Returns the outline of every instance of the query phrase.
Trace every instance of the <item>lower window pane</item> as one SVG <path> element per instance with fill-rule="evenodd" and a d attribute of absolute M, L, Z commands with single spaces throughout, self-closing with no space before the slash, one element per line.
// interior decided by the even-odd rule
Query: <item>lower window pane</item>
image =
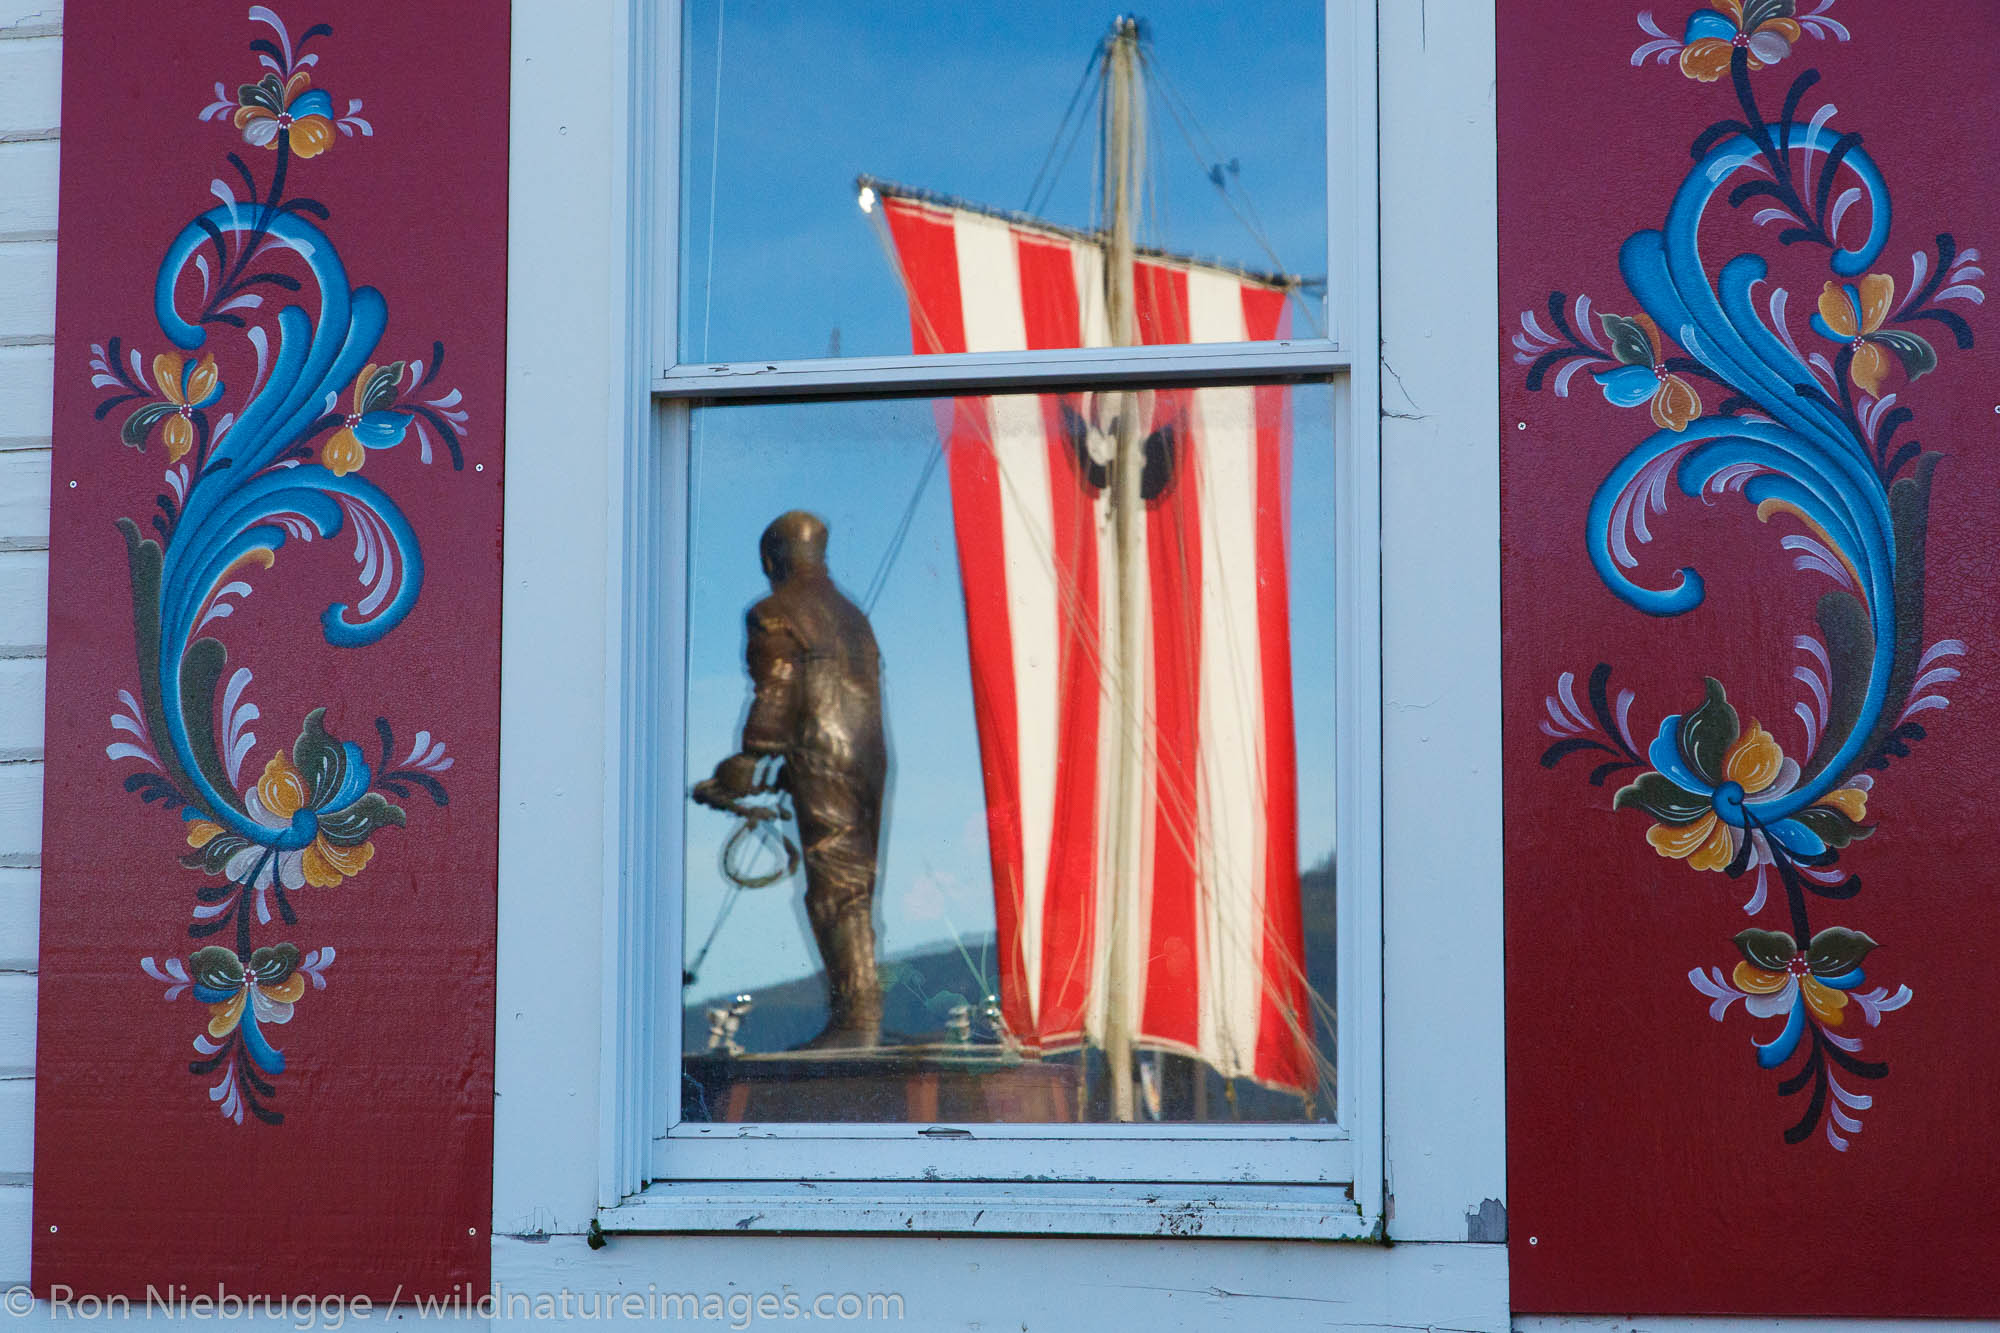
<path fill-rule="evenodd" d="M 682 1119 L 733 1122 L 1325 1121 L 1333 1118 L 1334 589 L 1332 387 L 1318 383 L 696 407 L 691 429 Z"/>

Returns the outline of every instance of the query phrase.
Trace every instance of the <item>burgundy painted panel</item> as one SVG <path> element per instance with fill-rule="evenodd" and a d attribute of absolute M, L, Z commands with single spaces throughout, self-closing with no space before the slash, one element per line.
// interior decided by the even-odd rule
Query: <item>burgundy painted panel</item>
<path fill-rule="evenodd" d="M 507 6 L 429 6 L 374 0 L 263 9 L 232 0 L 71 7 L 66 13 L 34 1216 L 34 1286 L 142 1296 L 148 1284 L 233 1293 L 415 1295 L 488 1280 L 490 1207 L 508 47 Z"/>
<path fill-rule="evenodd" d="M 1990 864 L 1987 766 L 2000 742 L 2000 697 L 1992 688 L 2000 366 L 1980 253 L 2000 238 L 2000 186 L 1992 173 L 2000 10 L 1982 0 L 1943 0 L 1914 9 L 1880 0 L 1683 0 L 1649 7 L 1500 0 L 1499 29 L 1510 1240 L 1514 1308 L 1531 1312 L 2000 1315 L 2000 1160 L 1991 1147 L 1991 1108 L 2000 1102 L 1987 945 L 2000 926 Z"/>

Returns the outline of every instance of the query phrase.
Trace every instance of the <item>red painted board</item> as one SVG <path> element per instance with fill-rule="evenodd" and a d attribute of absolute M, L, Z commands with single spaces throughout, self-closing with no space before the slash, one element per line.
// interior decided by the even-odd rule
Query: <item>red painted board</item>
<path fill-rule="evenodd" d="M 1982 0 L 1939 0 L 1915 10 L 1882 0 L 1764 0 L 1579 6 L 1562 0 L 1500 0 L 1499 33 L 1507 962 L 1511 1290 L 1521 1312 L 2000 1316 L 2000 1159 L 1990 1139 L 2000 1092 L 1988 943 L 2000 929 L 1990 850 L 1990 758 L 2000 747 L 1993 531 L 2000 522 L 2000 333 L 1982 302 L 2000 226 L 2000 187 L 1991 170 L 2000 88 L 1991 75 L 2000 11 Z"/>
<path fill-rule="evenodd" d="M 175 5 L 77 5 L 66 11 L 34 1199 L 33 1286 L 100 1293 L 360 1294 L 411 1297 L 489 1280 L 508 51 L 507 6 L 413 6 L 392 0 L 248 7 L 240 0 L 189 0 Z"/>

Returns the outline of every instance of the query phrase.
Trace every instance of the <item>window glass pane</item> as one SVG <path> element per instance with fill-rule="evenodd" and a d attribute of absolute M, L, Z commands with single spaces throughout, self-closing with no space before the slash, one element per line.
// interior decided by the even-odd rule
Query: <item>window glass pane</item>
<path fill-rule="evenodd" d="M 1332 388 L 1313 384 L 696 407 L 691 419 L 683 1117 L 716 1121 L 1301 1121 L 1333 1118 L 1334 593 Z"/>
<path fill-rule="evenodd" d="M 680 354 L 682 363 L 1324 336 L 1326 252 L 1325 26 L 1321 0 L 1273 0 L 1250 6 L 1159 0 L 1133 28 L 1118 29 L 1111 10 L 1060 0 L 1016 0 L 1004 5 L 946 5 L 908 0 L 691 0 L 684 19 Z M 1137 248 L 1135 260 L 1107 262 L 1122 234 Z"/>

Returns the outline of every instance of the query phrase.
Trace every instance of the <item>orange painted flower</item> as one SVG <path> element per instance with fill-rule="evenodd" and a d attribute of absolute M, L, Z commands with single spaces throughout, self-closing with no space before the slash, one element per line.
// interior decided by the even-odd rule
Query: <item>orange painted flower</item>
<path fill-rule="evenodd" d="M 156 354 L 151 367 L 160 399 L 142 406 L 128 416 L 121 429 L 121 439 L 131 447 L 143 449 L 145 440 L 155 423 L 166 422 L 161 434 L 171 463 L 178 462 L 192 447 L 196 439 L 195 414 L 216 403 L 225 389 L 212 353 L 192 362 L 175 351 Z"/>
<path fill-rule="evenodd" d="M 1711 9 L 1698 12 L 1689 19 L 1679 57 L 1680 68 L 1687 77 L 1705 82 L 1715 82 L 1730 72 L 1736 51 L 1744 51 L 1748 70 L 1755 71 L 1782 61 L 1805 33 L 1796 18 L 1796 0 L 1710 0 Z"/>
<path fill-rule="evenodd" d="M 1661 333 L 1655 321 L 1644 313 L 1630 317 L 1601 313 L 1599 321 L 1620 365 L 1617 369 L 1593 374 L 1609 402 L 1625 408 L 1649 401 L 1653 420 L 1659 428 L 1681 431 L 1703 412 L 1698 393 L 1685 377 L 1666 368 Z"/>
<path fill-rule="evenodd" d="M 224 877 L 247 888 L 293 890 L 306 886 L 331 887 L 359 874 L 373 858 L 372 833 L 386 824 L 403 825 L 405 812 L 368 788 L 373 776 L 358 746 L 336 740 L 324 731 L 321 710 L 313 710 L 289 754 L 282 749 L 273 753 L 256 784 L 243 793 L 242 810 L 251 822 L 268 832 L 253 839 L 210 819 L 189 820 L 186 841 L 197 852 L 183 863 Z"/>
<path fill-rule="evenodd" d="M 1852 991 L 1866 979 L 1861 964 L 1877 943 L 1865 933 L 1835 926 L 1816 933 L 1803 950 L 1788 932 L 1756 929 L 1742 930 L 1733 940 L 1744 957 L 1734 968 L 1730 981 L 1745 995 L 1747 1012 L 1758 1018 L 1786 1017 L 1787 1023 L 1780 1035 L 1769 1043 L 1757 1043 L 1759 1065 L 1772 1069 L 1786 1062 L 1796 1050 L 1808 1016 L 1823 1027 L 1839 1027 L 1843 1021 Z"/>
<path fill-rule="evenodd" d="M 1812 322 L 1816 332 L 1833 341 L 1847 343 L 1850 351 L 1849 376 L 1856 385 L 1878 399 L 1891 365 L 1892 352 L 1913 381 L 1937 366 L 1937 355 L 1929 342 L 1915 333 L 1882 327 L 1895 311 L 1896 281 L 1888 274 L 1870 273 L 1855 283 L 1825 283 L 1818 302 L 1818 312 Z"/>
<path fill-rule="evenodd" d="M 397 399 L 397 391 L 407 365 L 399 360 L 386 366 L 366 365 L 357 376 L 352 392 L 352 410 L 342 418 L 341 429 L 329 439 L 321 454 L 325 465 L 339 477 L 363 467 L 369 449 L 391 448 L 403 441 L 413 414 L 391 410 Z"/>
<path fill-rule="evenodd" d="M 1646 839 L 1663 857 L 1682 860 L 1696 870 L 1728 871 L 1771 862 L 1778 851 L 1795 858 L 1813 859 L 1868 835 L 1871 829 L 1859 823 L 1866 815 L 1867 790 L 1858 778 L 1787 814 L 1757 816 L 1753 803 L 1774 801 L 1793 791 L 1802 779 L 1799 763 L 1786 757 L 1777 741 L 1754 720 L 1745 731 L 1719 682 L 1708 679 L 1706 701 L 1691 713 L 1668 715 L 1647 754 L 1655 768 L 1616 793 L 1614 809 L 1637 808 L 1654 817 Z"/>
<path fill-rule="evenodd" d="M 275 148 L 281 137 L 287 141 L 291 152 L 301 158 L 313 158 L 331 146 L 335 132 L 334 106 L 327 92 L 310 89 L 310 74 L 299 70 L 281 84 L 275 73 L 268 73 L 256 83 L 241 85 L 238 90 L 239 104 L 232 121 L 252 146 Z"/>
<path fill-rule="evenodd" d="M 300 952 L 294 944 L 285 943 L 258 948 L 246 959 L 224 946 L 207 946 L 190 955 L 185 969 L 197 1000 L 207 1005 L 210 1017 L 205 1031 L 212 1041 L 223 1041 L 240 1030 L 246 1049 L 257 1065 L 270 1074 L 284 1071 L 283 1054 L 272 1047 L 262 1029 L 264 1025 L 284 1025 L 291 1020 L 294 1006 L 306 990 L 306 975 L 300 968 Z"/>

